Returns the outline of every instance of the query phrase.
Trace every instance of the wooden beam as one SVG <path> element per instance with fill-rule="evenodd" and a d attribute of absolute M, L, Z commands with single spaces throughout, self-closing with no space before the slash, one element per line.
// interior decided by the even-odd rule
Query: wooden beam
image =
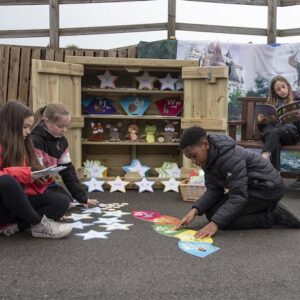
<path fill-rule="evenodd" d="M 300 0 L 281 0 L 281 5 L 279 6 L 285 7 L 287 6 L 300 5 Z"/>
<path fill-rule="evenodd" d="M 0 30 L 0 38 L 18 38 L 37 37 L 48 37 L 49 35 L 49 29 L 37 29 L 31 30 L 33 29 L 29 29 L 27 30 Z"/>
<path fill-rule="evenodd" d="M 105 3 L 109 3 L 128 2 L 132 2 L 149 1 L 153 1 L 151 0 L 59 0 L 59 4 L 86 4 Z M 0 5 L 1 6 L 24 5 L 49 5 L 49 0 L 1 0 Z"/>
<path fill-rule="evenodd" d="M 58 0 L 49 0 L 49 7 L 50 25 L 49 23 L 50 31 L 50 47 L 53 48 L 59 48 L 59 5 Z"/>
<path fill-rule="evenodd" d="M 176 0 L 168 0 L 168 23 L 167 27 L 168 33 L 168 39 L 173 38 L 173 39 L 175 38 L 176 22 Z"/>
<path fill-rule="evenodd" d="M 225 4 L 234 4 L 245 5 L 262 6 L 267 6 L 268 4 L 268 0 L 230 0 L 232 1 L 224 0 L 185 0 L 187 1 L 204 2 L 214 3 Z M 281 0 L 277 0 L 279 1 Z"/>
<path fill-rule="evenodd" d="M 205 32 L 222 33 L 233 34 L 254 35 L 263 36 L 267 36 L 267 31 L 266 29 L 258 28 L 238 27 L 228 26 L 206 25 L 196 24 L 180 23 L 176 23 L 176 30 L 188 31 Z"/>
<path fill-rule="evenodd" d="M 268 19 L 267 38 L 267 44 L 276 43 L 277 27 L 277 2 L 273 0 L 268 0 Z"/>
<path fill-rule="evenodd" d="M 292 28 L 294 29 L 290 29 L 278 30 L 279 34 L 277 35 L 281 37 L 296 36 L 300 36 L 300 28 Z"/>
<path fill-rule="evenodd" d="M 60 29 L 60 36 L 69 36 L 84 35 L 105 34 L 120 33 L 139 32 L 154 31 L 158 31 L 167 30 L 167 23 L 154 23 L 152 24 L 147 24 L 129 25 L 125 25 L 119 26 L 121 25 L 111 26 L 92 27 L 78 28 L 70 28 Z"/>

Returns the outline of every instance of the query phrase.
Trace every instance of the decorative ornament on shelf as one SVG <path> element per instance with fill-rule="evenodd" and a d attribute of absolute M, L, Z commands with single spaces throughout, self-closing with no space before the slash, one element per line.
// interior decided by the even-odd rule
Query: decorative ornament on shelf
<path fill-rule="evenodd" d="M 171 74 L 169 73 L 168 73 L 165 78 L 160 78 L 157 80 L 161 82 L 161 86 L 160 90 L 175 90 L 175 83 L 176 83 L 178 79 L 176 78 L 172 78 Z"/>
<path fill-rule="evenodd" d="M 183 81 L 181 76 L 180 74 L 175 84 L 175 90 L 178 91 L 183 90 L 184 86 L 183 85 Z"/>
<path fill-rule="evenodd" d="M 107 167 L 103 166 L 100 161 L 96 160 L 86 160 L 84 163 L 84 168 L 85 174 L 89 177 L 101 178 L 107 176 Z"/>
<path fill-rule="evenodd" d="M 181 177 L 181 171 L 176 162 L 168 162 L 166 160 L 160 168 L 155 168 L 155 171 L 157 171 L 159 175 L 158 177 L 161 178 L 168 178 L 172 177 L 179 178 Z"/>
<path fill-rule="evenodd" d="M 130 124 L 128 127 L 128 137 L 130 141 L 135 142 L 139 139 L 138 132 L 139 134 L 139 127 L 135 124 Z"/>
<path fill-rule="evenodd" d="M 129 184 L 131 182 L 125 181 L 124 181 L 118 176 L 114 179 L 116 180 L 111 181 L 107 181 L 107 183 L 111 186 L 110 191 L 111 192 L 119 191 L 125 193 L 126 193 L 126 191 L 125 186 Z"/>
<path fill-rule="evenodd" d="M 82 99 L 82 103 L 83 109 L 85 113 L 90 114 L 115 114 L 116 110 L 113 105 L 113 100 L 106 98 L 99 97 L 93 98 L 88 98 L 90 97 Z"/>
<path fill-rule="evenodd" d="M 154 185 L 155 181 L 151 181 L 147 180 L 144 176 L 141 181 L 137 182 L 134 183 L 138 186 L 139 190 L 137 191 L 140 193 L 148 191 L 149 192 L 153 192 L 153 188 L 152 186 Z"/>
<path fill-rule="evenodd" d="M 92 134 L 88 137 L 88 141 L 103 141 L 104 139 L 104 128 L 103 128 L 101 123 L 99 121 L 98 123 L 90 122 L 90 125 L 92 130 Z"/>
<path fill-rule="evenodd" d="M 104 192 L 103 187 L 102 187 L 104 183 L 104 181 L 100 181 L 95 179 L 97 178 L 93 177 L 89 180 L 91 181 L 82 182 L 87 186 L 88 186 L 88 192 L 89 192 L 97 191 Z"/>
<path fill-rule="evenodd" d="M 143 177 L 147 174 L 145 173 L 150 170 L 150 167 L 146 166 L 147 165 L 142 165 L 140 161 L 137 159 L 133 159 L 135 160 L 132 160 L 131 164 L 127 166 L 123 166 L 122 168 L 126 173 L 131 172 L 136 172 L 142 177 Z"/>
<path fill-rule="evenodd" d="M 178 122 L 176 121 L 172 122 L 166 121 L 167 123 L 165 127 L 164 128 L 164 132 L 161 133 L 162 138 L 163 136 L 162 142 L 170 143 L 175 142 L 179 142 L 178 135 L 178 131 L 177 133 L 175 126 L 173 126 L 178 124 Z"/>
<path fill-rule="evenodd" d="M 146 71 L 145 71 L 142 76 L 140 76 L 136 77 L 136 81 L 137 80 L 139 84 L 138 89 L 147 89 L 152 90 L 154 86 L 154 82 L 158 79 L 156 77 L 150 76 L 148 72 Z"/>
<path fill-rule="evenodd" d="M 170 178 L 169 180 L 165 181 L 161 181 L 161 183 L 165 186 L 163 192 L 173 191 L 178 193 L 179 191 L 179 186 L 180 182 L 175 180 L 174 177 Z"/>
<path fill-rule="evenodd" d="M 173 98 L 166 98 L 156 101 L 156 104 L 159 111 L 161 115 L 168 116 L 176 116 L 180 114 L 182 112 L 183 108 L 183 100 L 179 97 L 175 97 Z"/>
<path fill-rule="evenodd" d="M 108 124 L 107 123 L 106 128 L 108 128 L 110 133 L 109 135 L 111 143 L 112 142 L 116 142 L 120 141 L 120 136 L 119 129 L 123 126 L 121 122 L 116 123 L 118 124 L 112 125 L 113 124 Z"/>
<path fill-rule="evenodd" d="M 154 143 L 155 141 L 155 136 L 157 129 L 155 125 L 148 125 L 145 127 L 146 141 L 149 143 Z"/>
<path fill-rule="evenodd" d="M 100 88 L 115 88 L 115 82 L 118 77 L 117 76 L 113 76 L 110 72 L 111 71 L 106 70 L 104 74 L 100 75 L 97 75 L 97 77 L 100 81 Z"/>
<path fill-rule="evenodd" d="M 130 96 L 120 100 L 120 104 L 127 114 L 128 115 L 140 115 L 140 116 L 144 114 L 150 105 L 151 104 L 151 100 L 142 97 L 136 96 Z"/>

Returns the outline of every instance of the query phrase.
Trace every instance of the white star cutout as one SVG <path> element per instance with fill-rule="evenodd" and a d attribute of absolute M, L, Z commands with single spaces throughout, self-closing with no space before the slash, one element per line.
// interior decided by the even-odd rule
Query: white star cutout
<path fill-rule="evenodd" d="M 101 214 L 102 212 L 101 208 L 99 207 L 92 207 L 94 208 L 83 209 L 82 212 L 84 214 L 88 213 L 92 213 Z"/>
<path fill-rule="evenodd" d="M 65 218 L 69 219 L 73 219 L 74 221 L 78 221 L 84 219 L 92 219 L 94 218 L 89 215 L 91 214 L 79 214 L 73 213 Z"/>
<path fill-rule="evenodd" d="M 165 192 L 170 191 L 179 192 L 179 186 L 180 182 L 175 180 L 173 177 L 171 178 L 167 181 L 161 181 L 161 182 L 165 187 L 164 186 L 164 191 L 162 192 Z"/>
<path fill-rule="evenodd" d="M 182 90 L 183 90 L 183 86 L 184 88 L 183 83 L 181 76 L 180 75 L 175 84 L 175 88 L 177 91 Z"/>
<path fill-rule="evenodd" d="M 164 90 L 168 89 L 171 90 L 175 90 L 175 82 L 179 79 L 175 78 L 172 78 L 169 72 L 165 78 L 162 78 L 158 79 L 161 83 L 161 88 L 159 89 Z"/>
<path fill-rule="evenodd" d="M 87 173 L 88 177 L 93 177 L 98 178 L 105 177 L 104 174 L 104 173 L 107 169 L 107 167 L 103 166 L 100 161 L 94 160 L 96 161 L 90 160 L 88 160 L 84 162 L 84 166 L 85 170 L 88 174 Z"/>
<path fill-rule="evenodd" d="M 101 81 L 100 86 L 100 88 L 115 88 L 115 82 L 118 77 L 116 76 L 111 75 L 110 71 L 106 70 L 104 74 L 102 75 L 97 75 L 97 78 Z"/>
<path fill-rule="evenodd" d="M 93 224 L 104 224 L 109 225 L 115 223 L 122 223 L 126 221 L 118 219 L 118 217 L 112 217 L 110 218 L 98 218 L 98 221 L 94 221 Z"/>
<path fill-rule="evenodd" d="M 100 232 L 92 230 L 89 231 L 85 233 L 81 233 L 75 234 L 75 235 L 83 237 L 83 240 L 98 239 L 107 239 L 107 235 L 111 233 L 112 232 Z"/>
<path fill-rule="evenodd" d="M 122 217 L 124 215 L 129 215 L 131 214 L 127 212 L 123 212 L 120 210 L 116 210 L 118 211 L 110 212 L 105 212 L 103 216 L 105 217 L 107 216 Z"/>
<path fill-rule="evenodd" d="M 156 77 L 150 76 L 148 72 L 146 71 L 145 71 L 142 76 L 140 76 L 136 77 L 136 79 L 139 83 L 139 89 L 153 89 L 153 85 L 154 83 L 157 79 Z"/>
<path fill-rule="evenodd" d="M 118 176 L 117 176 L 114 181 L 107 181 L 107 183 L 111 186 L 110 191 L 111 192 L 119 191 L 125 193 L 126 193 L 126 191 L 125 186 L 129 184 L 131 182 L 120 180 L 122 179 Z"/>
<path fill-rule="evenodd" d="M 105 225 L 101 225 L 98 227 L 102 227 L 106 228 L 106 231 L 117 230 L 129 230 L 128 226 L 129 227 L 133 225 L 134 224 L 128 224 L 112 223 L 114 224 Z"/>
<path fill-rule="evenodd" d="M 144 176 L 141 181 L 137 182 L 134 183 L 139 187 L 139 193 L 147 191 L 149 192 L 153 192 L 153 188 L 152 187 L 155 182 L 156 181 L 148 181 Z"/>
<path fill-rule="evenodd" d="M 85 186 L 88 186 L 88 192 L 98 191 L 103 192 L 104 192 L 103 187 L 102 187 L 104 183 L 104 181 L 102 181 L 96 180 L 93 176 L 90 180 L 90 181 L 83 182 L 83 184 L 87 185 Z"/>
<path fill-rule="evenodd" d="M 91 226 L 94 224 L 88 223 L 84 223 L 80 221 L 76 221 L 78 222 L 70 223 L 70 224 L 73 228 L 78 229 L 85 229 L 83 228 L 87 226 Z"/>
<path fill-rule="evenodd" d="M 181 169 L 177 167 L 179 166 L 177 164 L 175 165 L 170 168 L 164 170 L 168 173 L 169 177 L 180 178 L 181 174 Z"/>
<path fill-rule="evenodd" d="M 122 167 L 126 172 L 137 172 L 141 177 L 145 176 L 145 173 L 151 168 L 145 165 L 143 166 L 138 159 L 134 159 L 133 161 L 132 159 L 131 165 Z"/>

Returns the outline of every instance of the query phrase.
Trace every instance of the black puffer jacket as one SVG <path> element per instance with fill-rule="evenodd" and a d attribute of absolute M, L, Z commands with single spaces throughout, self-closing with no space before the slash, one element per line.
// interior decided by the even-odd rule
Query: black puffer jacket
<path fill-rule="evenodd" d="M 238 216 L 251 198 L 268 199 L 268 192 L 276 193 L 277 189 L 281 195 L 284 188 L 283 181 L 279 173 L 268 160 L 262 158 L 259 154 L 255 153 L 236 145 L 233 139 L 225 135 L 212 134 L 208 136 L 209 143 L 208 162 L 204 169 L 205 173 L 205 180 L 207 191 L 193 207 L 197 209 L 200 215 L 204 214 L 207 210 L 213 206 L 223 197 L 225 187 L 229 190 L 229 198 L 216 212 L 211 219 L 221 228 L 224 228 Z"/>

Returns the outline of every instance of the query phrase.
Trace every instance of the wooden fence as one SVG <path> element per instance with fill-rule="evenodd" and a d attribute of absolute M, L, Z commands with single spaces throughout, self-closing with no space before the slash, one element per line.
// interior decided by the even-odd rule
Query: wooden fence
<path fill-rule="evenodd" d="M 81 4 L 108 3 L 113 3 L 137 1 L 151 1 L 149 0 L 1 0 L 0 5 L 49 5 L 49 29 L 4 30 L 0 30 L 0 38 L 14 38 L 37 37 L 49 37 L 49 44 L 51 48 L 59 48 L 59 36 L 66 36 L 88 35 L 101 34 L 124 33 L 135 32 L 158 31 L 167 31 L 167 38 L 176 37 L 176 30 L 187 31 L 206 32 L 266 36 L 267 38 L 267 43 L 276 43 L 276 37 L 296 36 L 300 34 L 300 28 L 284 29 L 277 29 L 277 7 L 283 7 L 295 5 L 300 5 L 300 0 L 208 0 L 185 0 L 188 1 L 243 5 L 264 6 L 268 6 L 268 13 L 266 17 L 268 19 L 267 28 L 253 28 L 234 26 L 222 26 L 186 23 L 180 23 L 176 22 L 176 0 L 168 0 L 168 9 L 167 22 L 163 23 L 138 24 L 128 25 L 105 26 L 77 28 L 60 28 L 59 23 L 59 6 L 62 4 Z"/>
<path fill-rule="evenodd" d="M 106 50 L 60 49 L 47 48 L 29 47 L 24 47 L 0 45 L 0 105 L 1 105 L 9 100 L 19 100 L 32 108 L 31 85 L 31 59 L 38 59 L 65 62 L 65 56 L 80 56 L 103 57 L 125 57 L 136 58 L 136 46 L 111 50 Z"/>

